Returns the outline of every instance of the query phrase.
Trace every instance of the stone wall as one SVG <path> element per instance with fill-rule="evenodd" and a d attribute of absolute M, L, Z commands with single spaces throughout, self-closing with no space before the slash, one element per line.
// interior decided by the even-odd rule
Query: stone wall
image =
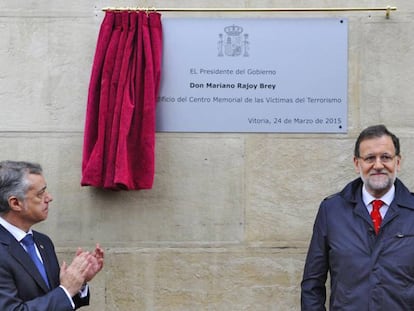
<path fill-rule="evenodd" d="M 390 4 L 399 8 L 386 20 L 384 12 L 281 13 L 163 13 L 163 16 L 212 17 L 347 17 L 349 25 L 349 53 L 348 134 L 318 134 L 156 133 L 156 171 L 154 187 L 148 191 L 114 192 L 80 186 L 82 146 L 87 90 L 97 36 L 103 16 L 102 8 L 109 6 L 200 7 L 223 7 L 223 1 L 158 1 L 139 3 L 124 1 L 45 0 L 41 1 L 16 0 L 0 2 L 0 103 L 2 120 L 0 124 L 0 158 L 36 161 L 43 165 L 49 188 L 54 197 L 48 220 L 35 228 L 50 235 L 55 242 L 60 259 L 70 260 L 77 246 L 90 248 L 99 241 L 106 250 L 106 264 L 103 272 L 91 283 L 92 305 L 84 310 L 98 311 L 167 310 L 179 311 L 192 310 L 299 310 L 300 280 L 313 222 L 319 203 L 324 197 L 341 189 L 347 181 L 356 177 L 352 162 L 353 143 L 361 129 L 371 124 L 384 123 L 401 138 L 403 160 L 400 178 L 414 190 L 414 160 L 411 156 L 414 149 L 414 108 L 412 104 L 414 73 L 414 1 L 396 0 L 391 4 L 386 1 L 274 1 L 244 1 L 238 0 L 226 1 L 225 7 L 384 7 Z"/>

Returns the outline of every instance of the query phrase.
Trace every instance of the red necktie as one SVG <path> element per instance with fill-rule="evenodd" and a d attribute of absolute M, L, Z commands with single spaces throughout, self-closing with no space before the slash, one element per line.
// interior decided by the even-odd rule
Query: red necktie
<path fill-rule="evenodd" d="M 378 234 L 381 224 L 382 220 L 381 213 L 380 215 L 379 209 L 382 207 L 383 203 L 381 200 L 375 200 L 371 202 L 373 203 L 372 204 L 373 210 L 372 208 L 371 216 L 376 234 Z"/>

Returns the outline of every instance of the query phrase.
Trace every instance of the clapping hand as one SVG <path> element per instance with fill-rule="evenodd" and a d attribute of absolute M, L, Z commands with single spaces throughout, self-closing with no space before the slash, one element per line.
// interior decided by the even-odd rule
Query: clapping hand
<path fill-rule="evenodd" d="M 101 248 L 99 244 L 97 244 L 95 250 L 89 254 L 88 253 L 87 259 L 89 263 L 88 270 L 85 277 L 85 282 L 88 282 L 94 278 L 96 274 L 102 270 L 104 262 L 104 252 L 102 248 Z M 78 256 L 85 253 L 80 247 L 75 254 Z"/>

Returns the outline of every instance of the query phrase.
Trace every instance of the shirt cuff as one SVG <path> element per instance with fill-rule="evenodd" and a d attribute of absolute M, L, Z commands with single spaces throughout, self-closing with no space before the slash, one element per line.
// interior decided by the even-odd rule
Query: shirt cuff
<path fill-rule="evenodd" d="M 79 292 L 80 299 L 81 298 L 83 298 L 87 296 L 88 295 L 89 287 L 87 283 L 85 283 L 81 288 Z"/>

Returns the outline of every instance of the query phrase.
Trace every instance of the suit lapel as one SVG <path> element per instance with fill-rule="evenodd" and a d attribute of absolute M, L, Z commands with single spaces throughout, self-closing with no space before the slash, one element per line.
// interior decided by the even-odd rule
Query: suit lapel
<path fill-rule="evenodd" d="M 0 238 L 2 243 L 8 245 L 9 251 L 11 255 L 15 258 L 17 262 L 21 264 L 23 268 L 38 284 L 45 292 L 46 294 L 49 290 L 35 264 L 27 253 L 17 240 L 2 226 L 0 226 Z"/>
<path fill-rule="evenodd" d="M 381 227 L 384 227 L 389 223 L 395 218 L 398 217 L 400 213 L 398 208 L 395 202 L 393 201 L 389 207 L 387 213 L 386 213 L 381 225 Z"/>
<path fill-rule="evenodd" d="M 370 225 L 373 226 L 372 223 L 372 221 L 369 214 L 367 209 L 362 201 L 358 201 L 354 210 L 354 213 L 358 215 L 360 217 L 366 222 Z"/>

